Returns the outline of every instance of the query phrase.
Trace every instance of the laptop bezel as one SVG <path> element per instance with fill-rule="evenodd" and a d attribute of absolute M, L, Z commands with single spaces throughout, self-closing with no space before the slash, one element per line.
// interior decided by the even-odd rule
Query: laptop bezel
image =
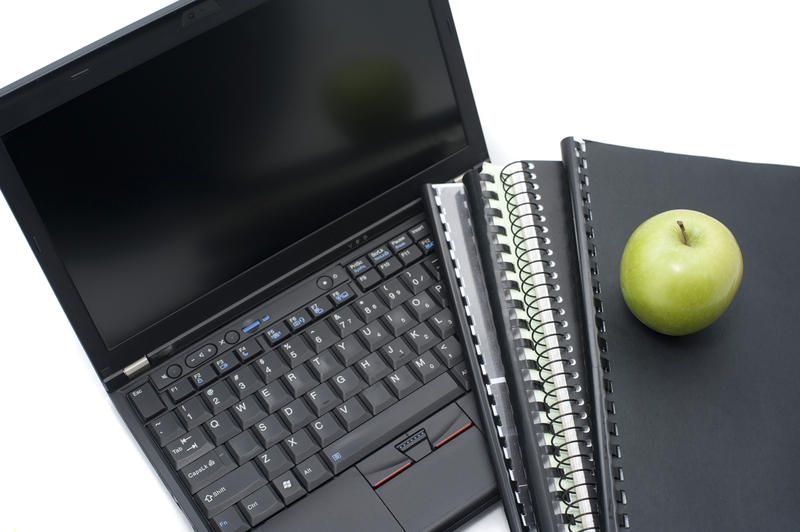
<path fill-rule="evenodd" d="M 124 368 L 148 354 L 167 348 L 178 338 L 186 345 L 236 316 L 250 306 L 306 275 L 351 247 L 353 241 L 363 236 L 361 231 L 341 231 L 354 226 L 353 220 L 370 211 L 385 215 L 370 218 L 366 226 L 407 207 L 418 200 L 424 183 L 446 181 L 487 160 L 488 154 L 447 0 L 428 0 L 466 134 L 466 146 L 378 197 L 364 204 L 309 236 L 292 252 L 269 258 L 246 272 L 216 288 L 211 296 L 207 295 L 113 348 L 107 348 L 54 246 L 46 227 L 3 145 L 0 141 L 0 188 L 59 301 L 101 380 L 108 381 L 121 373 Z M 172 32 L 181 32 L 181 42 L 217 25 L 214 16 L 230 18 L 260 4 L 264 0 L 242 0 L 226 11 L 197 18 L 197 14 L 206 11 L 210 5 L 229 6 L 209 0 L 194 2 L 181 0 L 24 78 L 0 91 L 0 136 L 110 79 L 137 64 L 174 46 L 174 42 L 164 38 Z M 189 19 L 198 21 L 187 25 Z"/>

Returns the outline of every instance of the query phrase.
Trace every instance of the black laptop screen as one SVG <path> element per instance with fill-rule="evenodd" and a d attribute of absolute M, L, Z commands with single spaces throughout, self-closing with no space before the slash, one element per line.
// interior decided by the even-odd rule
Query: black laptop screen
<path fill-rule="evenodd" d="M 12 131 L 2 138 L 63 262 L 108 348 L 112 348 L 366 202 L 465 146 L 465 136 L 428 1 L 364 0 L 316 1 L 274 0 L 194 38 Z"/>

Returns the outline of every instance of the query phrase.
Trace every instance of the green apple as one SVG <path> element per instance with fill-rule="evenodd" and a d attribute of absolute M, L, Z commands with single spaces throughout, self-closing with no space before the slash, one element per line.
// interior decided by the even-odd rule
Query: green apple
<path fill-rule="evenodd" d="M 717 319 L 730 304 L 740 284 L 743 271 L 743 260 L 737 241 L 727 227 L 713 217 L 696 211 L 679 209 L 660 213 L 643 222 L 632 234 L 624 249 L 620 266 L 620 284 L 623 297 L 628 307 L 639 320 L 654 330 L 667 335 L 685 335 L 705 328 Z"/>

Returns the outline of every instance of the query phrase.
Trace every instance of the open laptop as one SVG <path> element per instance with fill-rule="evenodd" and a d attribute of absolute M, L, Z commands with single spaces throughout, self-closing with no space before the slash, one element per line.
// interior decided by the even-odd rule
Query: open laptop
<path fill-rule="evenodd" d="M 446 0 L 318 0 L 211 0 L 178 3 L 0 91 L 0 186 L 109 396 L 173 497 L 196 530 L 428 530 L 454 527 L 498 498 L 455 326 L 420 199 L 422 183 L 446 181 L 480 165 L 487 153 Z"/>

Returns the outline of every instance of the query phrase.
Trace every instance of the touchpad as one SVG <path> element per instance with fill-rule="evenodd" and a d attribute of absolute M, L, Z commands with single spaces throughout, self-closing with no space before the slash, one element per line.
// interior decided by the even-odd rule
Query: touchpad
<path fill-rule="evenodd" d="M 438 529 L 451 524 L 485 505 L 496 498 L 496 485 L 494 475 L 482 435 L 475 427 L 471 427 L 377 489 L 377 493 L 405 529 L 411 531 Z"/>
<path fill-rule="evenodd" d="M 341 532 L 367 531 L 372 532 L 376 530 L 404 532 L 371 487 L 355 468 L 351 468 L 313 493 L 314 497 L 306 497 L 281 512 L 256 530 L 258 532 L 278 531 Z"/>

